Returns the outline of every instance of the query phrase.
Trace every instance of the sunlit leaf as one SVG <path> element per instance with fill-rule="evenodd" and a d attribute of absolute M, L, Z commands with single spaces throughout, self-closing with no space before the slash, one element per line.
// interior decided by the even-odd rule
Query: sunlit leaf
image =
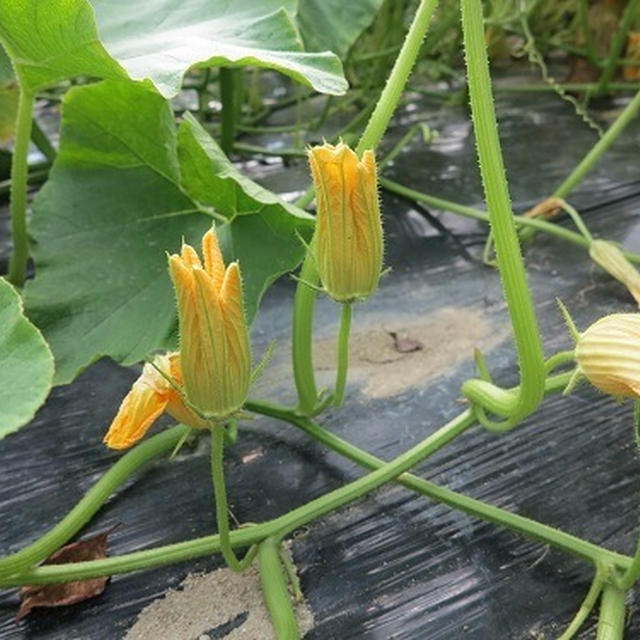
<path fill-rule="evenodd" d="M 49 348 L 41 334 L 22 313 L 22 301 L 16 290 L 5 279 L 0 279 L 0 439 L 29 422 L 46 398 L 50 390 L 53 376 L 53 357 Z"/>
<path fill-rule="evenodd" d="M 342 94 L 347 88 L 339 58 L 331 53 L 304 53 L 301 39 L 292 17 L 295 6 L 292 1 L 272 0 L 138 0 L 10 0 L 3 0 L 0 16 L 0 38 L 15 62 L 22 82 L 32 90 L 40 89 L 64 79 L 82 75 L 101 78 L 129 77 L 134 80 L 149 79 L 161 94 L 168 97 L 178 93 L 184 73 L 192 66 L 251 65 L 276 69 L 324 93 Z"/>

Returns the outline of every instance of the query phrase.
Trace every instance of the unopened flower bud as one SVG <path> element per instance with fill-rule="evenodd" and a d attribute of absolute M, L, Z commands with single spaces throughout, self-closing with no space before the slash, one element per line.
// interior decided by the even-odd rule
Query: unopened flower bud
<path fill-rule="evenodd" d="M 194 249 L 187 244 L 183 245 L 180 255 L 169 256 L 169 266 L 177 297 L 179 321 L 181 366 L 185 395 L 191 405 L 208 418 L 221 421 L 229 417 L 242 406 L 246 399 L 251 379 L 251 361 L 248 333 L 244 315 L 240 270 L 237 261 L 225 268 L 215 233 L 212 229 L 204 235 L 202 240 L 203 264 Z"/>
<path fill-rule="evenodd" d="M 344 303 L 366 298 L 376 290 L 381 273 L 383 247 L 382 230 L 377 189 L 376 168 L 373 151 L 364 151 L 361 161 L 354 151 L 342 143 L 335 146 L 326 143 L 310 149 L 308 154 L 317 200 L 317 225 L 315 237 L 317 269 L 324 288 L 334 300 Z"/>
<path fill-rule="evenodd" d="M 636 268 L 629 262 L 623 253 L 616 245 L 611 242 L 603 240 L 594 240 L 590 246 L 589 252 L 591 259 L 603 268 L 613 277 L 627 287 L 629 291 L 638 304 L 640 304 L 640 274 Z"/>
<path fill-rule="evenodd" d="M 597 388 L 606 393 L 621 397 L 629 396 L 634 397 L 640 396 L 640 313 L 631 313 L 627 314 L 612 314 L 599 319 L 578 337 L 575 350 L 575 356 L 580 372 Z"/>

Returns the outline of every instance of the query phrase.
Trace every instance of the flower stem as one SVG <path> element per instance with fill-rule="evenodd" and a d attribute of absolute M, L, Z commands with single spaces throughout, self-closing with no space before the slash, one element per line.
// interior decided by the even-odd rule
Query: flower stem
<path fill-rule="evenodd" d="M 296 640 L 300 637 L 297 623 L 280 561 L 280 550 L 281 544 L 279 539 L 275 537 L 268 537 L 258 545 L 258 557 L 261 583 L 264 600 L 270 615 L 276 638 L 280 640 Z"/>
<path fill-rule="evenodd" d="M 298 394 L 298 410 L 303 414 L 310 415 L 318 405 L 318 396 L 315 380 L 312 359 L 313 313 L 316 295 L 313 286 L 318 284 L 319 280 L 313 257 L 308 250 L 300 274 L 300 281 L 297 287 L 294 302 L 292 333 L 292 350 L 294 378 Z M 364 150 L 376 147 L 384 134 L 405 86 L 436 5 L 436 0 L 421 0 L 405 40 L 388 79 L 356 148 L 356 153 L 361 154 Z M 304 208 L 310 204 L 314 196 L 314 191 L 311 186 L 296 202 L 297 206 Z"/>
<path fill-rule="evenodd" d="M 430 436 L 390 462 L 361 478 L 321 496 L 283 515 L 264 523 L 230 532 L 229 539 L 232 548 L 247 547 L 260 542 L 271 536 L 283 536 L 304 525 L 363 496 L 397 477 L 422 460 L 434 453 L 474 424 L 475 420 L 472 411 L 466 410 L 443 426 Z M 221 535 L 213 535 L 205 537 L 105 559 L 61 565 L 47 565 L 30 568 L 10 576 L 0 578 L 0 588 L 28 584 L 42 584 L 77 580 L 153 568 L 211 554 L 221 550 Z M 618 566 L 625 568 L 629 563 L 624 556 L 607 552 L 612 557 L 619 558 Z"/>
<path fill-rule="evenodd" d="M 596 640 L 622 640 L 624 631 L 625 621 L 625 600 L 626 592 L 610 584 L 606 584 L 603 591 L 600 609 L 599 620 L 597 631 Z"/>
<path fill-rule="evenodd" d="M 356 152 L 359 156 L 364 150 L 375 148 L 382 138 L 400 98 L 418 54 L 438 0 L 421 0 L 403 44 L 379 99 L 356 148 Z"/>
<path fill-rule="evenodd" d="M 9 264 L 8 278 L 11 283 L 19 287 L 24 284 L 28 254 L 28 242 L 26 216 L 27 202 L 28 156 L 28 148 L 31 134 L 34 99 L 34 95 L 21 87 L 19 95 L 15 134 L 15 141 L 11 169 L 11 186 L 10 191 L 11 203 L 10 207 L 11 213 L 13 247 Z"/>
<path fill-rule="evenodd" d="M 48 138 L 46 134 L 40 126 L 34 117 L 32 120 L 32 128 L 30 136 L 32 141 L 45 157 L 49 163 L 53 163 L 57 156 L 57 152 Z"/>
<path fill-rule="evenodd" d="M 312 414 L 318 402 L 318 395 L 314 372 L 312 347 L 313 339 L 313 323 L 316 295 L 315 287 L 320 283 L 313 255 L 313 238 L 300 271 L 300 280 L 297 286 L 293 306 L 292 337 L 292 361 L 295 384 L 298 396 L 298 411 L 306 416 Z"/>
<path fill-rule="evenodd" d="M 237 114 L 237 107 L 236 103 L 238 79 L 238 69 L 226 67 L 220 67 L 219 79 L 220 87 L 220 95 L 222 104 L 221 121 L 221 136 L 220 145 L 225 154 L 229 154 L 232 150 L 234 145 Z"/>
<path fill-rule="evenodd" d="M 338 361 L 333 405 L 337 407 L 342 405 L 344 397 L 348 366 L 349 352 L 349 338 L 352 314 L 352 305 L 349 303 L 342 304 L 340 322 L 337 351 L 338 357 Z"/>
<path fill-rule="evenodd" d="M 258 550 L 258 545 L 252 545 L 242 560 L 237 559 L 230 542 L 230 536 L 226 490 L 223 465 L 224 438 L 225 430 L 222 426 L 214 426 L 211 430 L 211 470 L 215 499 L 215 510 L 220 542 L 220 550 L 227 564 L 233 571 L 240 572 L 247 568 L 253 560 Z"/>
<path fill-rule="evenodd" d="M 20 573 L 43 560 L 63 545 L 84 526 L 116 489 L 145 463 L 160 455 L 170 453 L 190 429 L 183 426 L 176 426 L 145 440 L 121 457 L 83 497 L 69 513 L 56 525 L 33 543 L 13 554 L 0 558 L 0 577 L 4 578 L 10 575 Z"/>
<path fill-rule="evenodd" d="M 632 99 L 619 115 L 614 122 L 574 169 L 571 173 L 555 190 L 552 197 L 564 199 L 584 178 L 601 156 L 611 145 L 625 128 L 637 114 L 640 107 L 640 90 Z"/>
<path fill-rule="evenodd" d="M 592 610 L 604 586 L 603 570 L 598 566 L 589 590 L 580 608 L 565 631 L 559 636 L 558 640 L 571 640 L 579 630 Z"/>
<path fill-rule="evenodd" d="M 566 202 L 562 200 L 562 208 L 570 217 L 581 234 L 587 241 L 589 244 L 593 242 L 593 238 L 577 210 L 572 206 Z"/>
<path fill-rule="evenodd" d="M 544 385 L 543 352 L 535 312 L 528 286 L 510 201 L 495 116 L 484 34 L 483 4 L 475 0 L 461 0 L 463 35 L 472 117 L 481 172 L 503 289 L 511 320 L 518 356 L 521 383 L 519 393 L 511 398 L 506 407 L 491 401 L 493 395 L 503 396 L 503 391 L 485 380 L 470 380 L 463 385 L 462 392 L 470 401 L 506 418 L 505 428 L 513 426 L 536 409 L 543 395 Z"/>

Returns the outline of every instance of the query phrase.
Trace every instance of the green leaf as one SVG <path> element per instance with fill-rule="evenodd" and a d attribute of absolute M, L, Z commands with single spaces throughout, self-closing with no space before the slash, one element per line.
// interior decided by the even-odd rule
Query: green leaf
<path fill-rule="evenodd" d="M 178 251 L 182 238 L 196 247 L 216 215 L 230 220 L 219 228 L 227 258 L 239 259 L 244 279 L 246 308 L 249 319 L 254 316 L 262 291 L 280 274 L 296 267 L 304 252 L 295 232 L 310 230 L 312 219 L 236 172 L 207 133 L 190 117 L 176 131 L 169 102 L 144 85 L 125 82 L 109 81 L 70 90 L 64 99 L 60 151 L 47 183 L 34 200 L 32 227 L 37 277 L 26 288 L 27 314 L 41 327 L 56 356 L 58 383 L 69 382 L 85 366 L 105 354 L 127 365 L 166 345 L 176 326 L 174 298 L 166 267 L 166 252 Z"/>
<path fill-rule="evenodd" d="M 82 75 L 104 78 L 126 78 L 126 73 L 108 53 L 99 41 L 92 8 L 86 0 L 4 0 L 0 17 L 0 39 L 13 61 L 22 85 L 30 91 L 36 91 L 66 79 Z"/>
<path fill-rule="evenodd" d="M 297 23 L 308 51 L 321 51 L 328 50 L 333 52 L 343 59 L 362 32 L 371 25 L 381 5 L 383 0 L 359 0 L 350 2 L 343 0 L 299 0 Z"/>
<path fill-rule="evenodd" d="M 180 161 L 185 189 L 202 204 L 212 206 L 216 212 L 228 218 L 230 222 L 217 229 L 226 261 L 239 259 L 243 277 L 246 313 L 250 320 L 256 314 L 258 301 L 268 286 L 278 277 L 294 268 L 302 258 L 304 247 L 298 236 L 299 232 L 308 239 L 313 227 L 313 217 L 293 205 L 285 203 L 276 195 L 258 185 L 243 175 L 232 165 L 218 146 L 192 115 L 187 114 L 178 134 Z"/>
<path fill-rule="evenodd" d="M 5 280 L 0 278 L 0 408 L 0 439 L 17 430 L 32 419 L 36 411 L 42 404 L 50 391 L 54 370 L 52 354 L 40 331 L 25 318 L 22 311 L 22 303 L 19 293 Z"/>
<path fill-rule="evenodd" d="M 291 16 L 295 7 L 293 0 L 288 0 L 284 8 L 282 0 L 232 0 L 213 2 L 209 0 L 90 0 L 4 0 L 0 18 L 0 37 L 14 61 L 22 83 L 32 91 L 78 75 L 111 78 L 128 77 L 134 80 L 149 80 L 163 96 L 170 97 L 178 93 L 185 72 L 192 66 L 251 65 L 275 69 L 324 93 L 343 94 L 347 88 L 339 58 L 330 53 L 308 53 L 303 51 L 302 41 Z"/>

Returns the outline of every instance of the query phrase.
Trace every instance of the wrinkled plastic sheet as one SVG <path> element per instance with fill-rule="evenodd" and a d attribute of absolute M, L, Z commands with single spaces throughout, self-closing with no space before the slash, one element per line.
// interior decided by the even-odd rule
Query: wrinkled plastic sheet
<path fill-rule="evenodd" d="M 369 496 L 297 531 L 292 549 L 316 623 L 309 640 L 335 638 L 473 640 L 555 637 L 576 611 L 589 586 L 593 567 L 527 539 L 389 484 Z M 639 479 L 630 408 L 583 386 L 569 397 L 551 396 L 538 412 L 512 432 L 497 436 L 475 427 L 417 467 L 416 472 L 430 480 L 623 552 L 632 553 L 636 538 Z M 42 534 L 65 513 L 117 458 L 99 440 L 136 373 L 104 359 L 85 371 L 72 385 L 56 388 L 31 425 L 0 443 L 0 552 L 16 551 Z M 407 317 L 427 317 L 445 306 L 489 321 L 503 337 L 485 356 L 496 381 L 507 386 L 517 382 L 517 370 L 497 273 L 480 262 L 485 233 L 483 225 L 431 209 L 424 211 L 398 198 L 383 193 L 387 263 L 393 270 L 383 279 L 379 292 L 355 313 L 354 332 L 367 323 L 401 328 Z M 239 522 L 267 520 L 360 476 L 364 472 L 286 424 L 262 417 L 243 424 L 238 442 L 227 450 L 225 467 L 231 508 Z M 88 535 L 119 525 L 111 535 L 109 553 L 115 555 L 214 533 L 206 441 L 170 460 L 159 460 L 135 475 L 108 501 L 82 533 Z M 595 134 L 556 95 L 500 95 L 496 105 L 515 210 L 523 211 L 550 193 L 596 140 Z M 322 415 L 321 423 L 340 436 L 387 460 L 402 453 L 461 411 L 459 386 L 474 373 L 470 352 L 460 362 L 435 374 L 427 384 L 408 388 L 389 398 L 370 398 L 362 390 L 363 380 L 349 383 L 345 406 Z M 16 590 L 0 592 L 0 639 L 121 637 L 144 606 L 192 572 L 221 566 L 217 556 L 113 578 L 102 596 L 65 609 L 35 611 L 19 627 L 12 623 L 19 601 Z M 581 328 L 607 312 L 635 310 L 625 290 L 592 265 L 583 249 L 540 234 L 526 248 L 526 262 L 547 355 L 571 345 L 554 300 L 560 296 Z M 482 195 L 466 108 L 445 106 L 425 99 L 412 102 L 393 123 L 388 146 L 414 122 L 425 121 L 440 134 L 428 148 L 414 140 L 387 171 L 388 176 L 427 193 L 482 207 Z M 571 198 L 594 233 L 640 251 L 638 147 L 640 143 L 640 122 L 634 122 Z M 286 402 L 294 401 L 288 353 L 293 282 L 285 277 L 268 291 L 252 333 L 257 355 L 275 338 L 277 351 L 253 395 Z M 304 162 L 284 169 L 278 163 L 250 163 L 255 178 L 283 193 L 302 189 L 307 181 Z M 337 309 L 328 299 L 317 303 L 318 337 L 330 339 L 337 329 Z M 609 121 L 624 104 L 623 98 L 599 104 L 598 116 Z M 640 617 L 633 615 L 625 637 L 640 638 Z M 581 638 L 594 637 L 593 616 Z"/>

